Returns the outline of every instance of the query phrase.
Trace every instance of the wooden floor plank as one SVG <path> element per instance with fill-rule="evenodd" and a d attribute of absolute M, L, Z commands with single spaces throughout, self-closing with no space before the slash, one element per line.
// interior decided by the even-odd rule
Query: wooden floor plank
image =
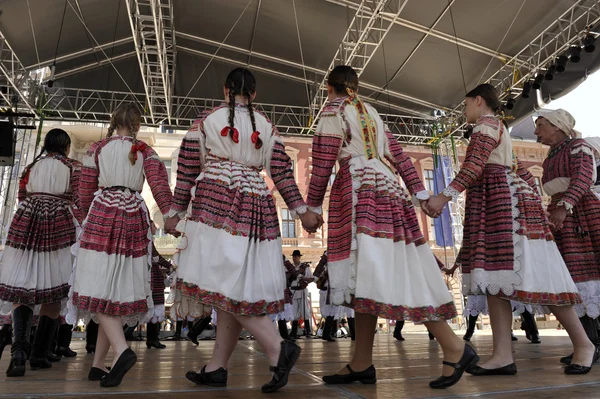
<path fill-rule="evenodd" d="M 572 352 L 568 338 L 564 336 L 542 336 L 542 345 L 533 345 L 523 338 L 513 344 L 518 370 L 517 376 L 499 377 L 474 377 L 467 374 L 460 383 L 446 391 L 431 390 L 427 384 L 439 375 L 442 353 L 436 341 L 430 341 L 424 333 L 407 333 L 405 342 L 398 342 L 389 335 L 377 335 L 374 353 L 378 384 L 369 386 L 357 384 L 342 386 L 326 386 L 321 383 L 321 376 L 340 370 L 349 359 L 353 344 L 346 338 L 333 343 L 316 340 L 299 340 L 304 352 L 282 393 L 292 398 L 347 398 L 351 399 L 402 398 L 484 398 L 488 399 L 529 398 L 557 399 L 567 397 L 600 398 L 600 365 L 594 368 L 590 374 L 582 376 L 565 376 L 558 358 Z M 0 363 L 0 398 L 98 398 L 111 399 L 124 398 L 141 399 L 164 398 L 187 399 L 202 396 L 218 398 L 249 398 L 264 397 L 259 387 L 270 379 L 266 357 L 255 341 L 240 341 L 231 361 L 228 388 L 198 387 L 184 379 L 186 370 L 201 368 L 210 358 L 214 341 L 201 341 L 197 348 L 187 341 L 165 341 L 167 348 L 163 350 L 147 349 L 144 342 L 133 342 L 132 347 L 140 360 L 127 375 L 121 386 L 109 389 L 100 387 L 98 382 L 87 381 L 86 377 L 92 362 L 92 355 L 85 354 L 83 341 L 74 341 L 72 348 L 78 352 L 78 357 L 62 360 L 49 370 L 28 371 L 24 378 L 6 378 L 4 372 L 10 359 L 8 347 Z M 478 334 L 473 339 L 472 344 L 484 359 L 491 353 L 491 335 Z"/>

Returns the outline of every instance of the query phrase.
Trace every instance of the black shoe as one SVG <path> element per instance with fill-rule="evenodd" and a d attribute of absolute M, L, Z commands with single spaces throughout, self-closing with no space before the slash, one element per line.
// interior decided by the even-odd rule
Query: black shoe
<path fill-rule="evenodd" d="M 541 342 L 540 338 L 539 337 L 534 335 L 535 336 L 531 336 L 531 343 L 534 344 L 540 344 Z"/>
<path fill-rule="evenodd" d="M 485 369 L 477 365 L 474 365 L 466 369 L 466 372 L 472 375 L 477 376 L 503 375 L 515 375 L 517 372 L 517 368 L 515 362 L 510 364 L 499 368 L 491 369 Z"/>
<path fill-rule="evenodd" d="M 60 361 L 62 357 L 61 355 L 48 351 L 47 355 L 46 357 L 48 361 L 52 363 Z"/>
<path fill-rule="evenodd" d="M 208 316 L 200 319 L 194 323 L 187 333 L 188 338 L 194 345 L 199 346 L 198 337 L 208 326 L 210 323 L 212 317 Z"/>
<path fill-rule="evenodd" d="M 206 366 L 204 366 L 199 373 L 191 370 L 186 373 L 186 378 L 190 381 L 196 384 L 200 385 L 204 385 L 214 387 L 225 387 L 227 383 L 228 371 L 223 368 L 222 367 L 216 370 L 209 372 L 205 372 Z"/>
<path fill-rule="evenodd" d="M 405 338 L 400 334 L 399 334 L 395 336 L 395 339 L 399 341 L 405 341 Z"/>
<path fill-rule="evenodd" d="M 573 353 L 567 356 L 563 357 L 560 358 L 560 362 L 567 365 L 570 365 L 574 354 Z"/>
<path fill-rule="evenodd" d="M 77 353 L 69 348 L 70 347 L 57 347 L 56 351 L 55 349 L 55 354 L 59 356 L 67 357 L 68 358 L 77 356 Z"/>
<path fill-rule="evenodd" d="M 518 341 L 518 339 L 515 335 L 511 333 L 511 341 Z"/>
<path fill-rule="evenodd" d="M 91 354 L 96 352 L 95 351 L 96 345 L 86 344 L 86 347 L 85 347 L 87 354 Z"/>
<path fill-rule="evenodd" d="M 166 345 L 162 344 L 159 340 L 153 340 L 151 341 L 146 341 L 146 345 L 148 349 L 153 347 L 157 349 L 162 349 L 166 348 Z"/>
<path fill-rule="evenodd" d="M 376 368 L 372 365 L 366 369 L 360 372 L 354 372 L 348 363 L 346 366 L 350 374 L 336 374 L 322 377 L 322 380 L 327 384 L 335 385 L 338 384 L 349 384 L 357 381 L 363 384 L 376 384 Z"/>
<path fill-rule="evenodd" d="M 131 348 L 127 348 L 120 356 L 112 369 L 100 382 L 100 387 L 114 387 L 120 385 L 121 382 L 124 376 L 133 366 L 137 361 L 137 357 L 135 353 Z"/>
<path fill-rule="evenodd" d="M 586 374 L 590 372 L 594 363 L 600 359 L 600 347 L 596 346 L 595 349 L 592 362 L 589 367 L 576 364 L 570 364 L 564 368 L 564 373 L 570 375 L 577 375 Z"/>
<path fill-rule="evenodd" d="M 467 342 L 470 342 L 472 337 L 472 334 L 466 334 L 463 336 L 463 340 Z"/>
<path fill-rule="evenodd" d="M 273 372 L 272 379 L 261 388 L 263 393 L 270 393 L 275 392 L 286 385 L 288 381 L 288 376 L 299 357 L 302 349 L 294 343 L 285 340 L 281 342 L 281 349 L 276 368 L 272 366 L 268 369 Z"/>
<path fill-rule="evenodd" d="M 443 364 L 454 368 L 454 373 L 450 376 L 441 376 L 437 379 L 429 383 L 429 387 L 436 389 L 443 389 L 452 386 L 458 382 L 467 368 L 476 364 L 480 358 L 470 346 L 465 344 L 464 352 L 458 363 L 443 361 Z"/>
<path fill-rule="evenodd" d="M 89 372 L 88 375 L 88 380 L 93 381 L 101 381 L 104 376 L 108 375 L 108 373 L 101 369 L 96 367 L 92 367 Z M 107 368 L 110 372 L 111 367 L 107 367 Z"/>

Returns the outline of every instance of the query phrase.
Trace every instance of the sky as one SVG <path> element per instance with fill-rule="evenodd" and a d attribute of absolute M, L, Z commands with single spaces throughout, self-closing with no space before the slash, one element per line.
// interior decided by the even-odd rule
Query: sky
<path fill-rule="evenodd" d="M 572 114 L 576 121 L 575 129 L 581 132 L 583 137 L 600 136 L 600 127 L 598 123 L 598 113 L 600 110 L 597 100 L 600 92 L 600 72 L 596 72 L 588 77 L 586 80 L 575 89 L 566 95 L 548 104 L 545 108 L 553 109 L 562 108 Z"/>

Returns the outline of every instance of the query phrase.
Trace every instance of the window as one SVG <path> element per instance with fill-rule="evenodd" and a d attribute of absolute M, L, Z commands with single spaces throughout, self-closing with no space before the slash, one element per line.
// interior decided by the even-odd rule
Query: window
<path fill-rule="evenodd" d="M 538 192 L 540 196 L 543 196 L 544 194 L 540 179 L 539 177 L 534 177 L 535 184 L 537 188 Z"/>
<path fill-rule="evenodd" d="M 428 226 L 428 237 L 429 241 L 434 241 L 436 240 L 435 233 L 435 225 L 434 223 L 435 219 L 427 216 Z"/>
<path fill-rule="evenodd" d="M 167 172 L 168 179 L 169 185 L 171 182 L 172 162 L 171 160 L 170 160 L 163 160 L 163 162 L 166 168 Z"/>
<path fill-rule="evenodd" d="M 337 164 L 333 166 L 332 173 L 329 179 L 329 186 L 332 186 L 334 181 L 335 181 L 336 176 L 337 172 L 337 168 L 338 168 Z"/>
<path fill-rule="evenodd" d="M 424 182 L 426 190 L 430 192 L 434 192 L 434 171 L 431 169 L 425 169 L 424 172 Z"/>
<path fill-rule="evenodd" d="M 290 212 L 287 208 L 281 208 L 281 218 L 282 222 L 281 229 L 283 238 L 296 238 L 295 221 Z"/>

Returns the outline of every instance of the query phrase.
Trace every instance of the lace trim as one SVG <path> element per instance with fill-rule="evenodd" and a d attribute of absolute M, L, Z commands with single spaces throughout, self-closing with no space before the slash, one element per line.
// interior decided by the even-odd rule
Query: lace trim
<path fill-rule="evenodd" d="M 571 203 L 564 201 L 566 200 L 562 200 L 557 203 L 557 207 L 563 206 L 569 214 L 573 214 L 573 206 Z"/>
<path fill-rule="evenodd" d="M 323 214 L 323 211 L 322 206 L 316 207 L 314 207 L 308 206 L 308 209 L 313 212 L 318 214 L 321 215 Z"/>
<path fill-rule="evenodd" d="M 460 192 L 450 186 L 447 186 L 441 193 L 447 197 L 451 197 L 453 200 L 457 200 L 460 194 Z"/>
<path fill-rule="evenodd" d="M 600 316 L 600 281 L 597 280 L 587 281 L 588 282 L 575 283 L 583 302 L 582 304 L 573 305 L 578 317 L 582 317 L 586 315 L 592 318 L 596 318 Z"/>
<path fill-rule="evenodd" d="M 291 217 L 295 219 L 299 217 L 299 215 L 302 215 L 306 213 L 308 209 L 309 209 L 307 205 L 302 205 L 290 211 Z"/>
<path fill-rule="evenodd" d="M 416 193 L 412 196 L 412 204 L 416 207 L 420 207 L 421 205 L 420 201 L 428 200 L 430 197 L 429 191 L 423 190 Z"/>

